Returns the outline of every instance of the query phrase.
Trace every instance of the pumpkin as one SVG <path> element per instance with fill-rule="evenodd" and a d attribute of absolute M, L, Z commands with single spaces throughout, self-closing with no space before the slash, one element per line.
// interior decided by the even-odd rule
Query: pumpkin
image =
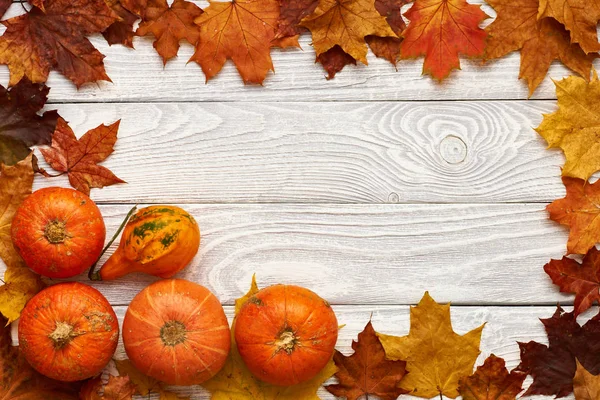
<path fill-rule="evenodd" d="M 285 386 L 298 384 L 311 379 L 321 371 L 332 358 L 338 334 L 338 325 L 336 317 L 329 303 L 308 289 L 290 285 L 274 285 L 259 291 L 243 304 L 235 320 L 234 334 L 238 350 L 246 366 L 258 379 L 274 385 Z"/>
<path fill-rule="evenodd" d="M 42 374 L 53 379 L 70 382 L 86 379 L 99 374 L 111 359 L 117 347 L 119 332 L 117 317 L 106 298 L 97 290 L 89 286 L 75 282 L 67 282 L 48 287 L 34 296 L 26 305 L 21 314 L 18 327 L 18 337 L 20 351 L 32 367 Z"/>
<path fill-rule="evenodd" d="M 30 269 L 42 275 L 52 278 L 67 278 L 79 274 L 94 264 L 102 252 L 106 233 L 105 226 L 99 209 L 89 197 L 78 191 L 66 188 L 52 187 L 38 190 L 28 197 L 17 210 L 12 223 L 11 234 L 14 246 Z"/>
<path fill-rule="evenodd" d="M 143 373 L 168 384 L 179 385 L 199 384 L 213 377 L 225 364 L 230 348 L 230 331 L 227 319 L 219 300 L 205 287 L 185 280 L 177 279 L 169 279 L 155 282 L 138 293 L 129 305 L 123 324 L 123 341 L 126 352 L 133 365 Z"/>
<path fill-rule="evenodd" d="M 197 252 L 200 244 L 200 233 L 198 225 L 192 216 L 179 207 L 162 205 L 158 205 L 141 209 L 130 219 L 125 227 L 119 246 L 115 252 L 92 279 L 110 280 L 118 278 L 132 272 L 142 272 L 163 278 L 171 277 L 189 264 Z"/>

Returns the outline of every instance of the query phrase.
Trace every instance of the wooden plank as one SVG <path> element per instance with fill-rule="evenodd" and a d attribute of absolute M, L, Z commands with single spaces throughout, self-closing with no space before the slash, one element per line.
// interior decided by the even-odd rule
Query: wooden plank
<path fill-rule="evenodd" d="M 411 304 L 417 302 L 428 289 L 438 301 L 467 305 L 495 305 L 510 304 L 549 305 L 572 302 L 572 297 L 560 294 L 541 267 L 552 258 L 560 258 L 565 251 L 566 230 L 548 220 L 542 204 L 500 205 L 283 205 L 272 205 L 187 205 L 183 206 L 198 220 L 203 235 L 200 251 L 189 267 L 177 276 L 205 285 L 217 294 L 222 302 L 229 305 L 246 290 L 255 272 L 261 287 L 277 283 L 297 284 L 311 288 L 333 304 Z M 104 293 L 112 304 L 128 304 L 137 292 L 156 279 L 142 274 L 132 274 L 113 282 L 101 282 L 92 284 Z M 115 232 L 130 207 L 122 205 L 105 205 L 100 207 L 110 233 Z M 87 276 L 82 275 L 73 279 L 88 283 Z"/>
<path fill-rule="evenodd" d="M 272 55 L 276 73 L 269 75 L 263 86 L 244 86 L 233 64 L 229 61 L 217 78 L 206 84 L 204 75 L 196 63 L 186 64 L 193 53 L 193 47 L 184 43 L 177 58 L 164 67 L 160 58 L 154 51 L 151 38 L 135 38 L 136 51 L 118 45 L 110 47 L 99 34 L 92 38 L 92 42 L 106 57 L 107 72 L 114 83 L 104 82 L 88 85 L 80 90 L 56 72 L 52 73 L 48 84 L 52 89 L 50 96 L 51 102 L 68 102 L 211 101 L 279 101 L 402 100 L 483 99 L 527 99 L 528 91 L 525 82 L 518 80 L 520 56 L 517 52 L 505 58 L 482 66 L 479 60 L 461 59 L 462 71 L 455 71 L 452 76 L 441 84 L 428 76 L 421 76 L 423 59 L 402 61 L 397 69 L 389 63 L 370 54 L 368 58 L 369 65 L 349 66 L 334 79 L 328 81 L 321 66 L 314 63 L 315 55 L 308 33 L 301 38 L 302 50 L 273 50 Z M 550 69 L 549 75 L 535 94 L 536 99 L 555 99 L 555 90 L 550 78 L 558 79 L 573 74 L 561 64 L 555 63 Z M 24 12 L 19 4 L 14 4 L 7 14 L 7 18 Z M 3 65 L 0 69 L 0 83 L 5 85 L 9 78 L 7 70 Z M 494 16 L 494 11 L 481 0 L 471 2 L 481 4 L 487 13 Z M 197 2 L 202 6 L 206 3 Z"/>
<path fill-rule="evenodd" d="M 532 128 L 540 124 L 543 112 L 552 112 L 556 107 L 554 101 L 536 102 L 488 102 L 378 102 L 308 103 L 100 104 L 66 104 L 56 107 L 79 135 L 96 126 L 122 119 L 116 150 L 104 164 L 129 183 L 92 191 L 92 197 L 98 202 L 194 202 L 205 203 L 261 202 L 409 203 L 420 202 L 549 202 L 565 195 L 559 175 L 564 158 L 559 150 L 546 150 L 546 143 Z M 67 179 L 45 179 L 38 177 L 35 186 L 68 185 Z"/>

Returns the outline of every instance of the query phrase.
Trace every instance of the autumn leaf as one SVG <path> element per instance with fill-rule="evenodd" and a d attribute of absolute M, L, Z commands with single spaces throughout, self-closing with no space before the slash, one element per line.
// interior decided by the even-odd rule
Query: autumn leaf
<path fill-rule="evenodd" d="M 580 179 L 563 177 L 562 180 L 566 190 L 566 197 L 553 202 L 546 207 L 551 219 L 563 225 L 568 226 L 570 230 L 567 248 L 569 254 L 586 254 L 600 239 L 600 181 L 592 184 Z"/>
<path fill-rule="evenodd" d="M 133 27 L 139 16 L 133 12 L 124 7 L 122 0 L 105 0 L 107 4 L 119 18 L 119 20 L 113 23 L 101 33 L 109 44 L 109 45 L 118 44 L 122 44 L 133 49 L 133 40 L 134 34 Z"/>
<path fill-rule="evenodd" d="M 492 354 L 487 358 L 482 366 L 478 367 L 475 373 L 468 377 L 461 378 L 459 389 L 460 394 L 464 400 L 486 400 L 490 399 L 499 400 L 515 400 L 517 395 L 523 390 L 522 386 L 527 374 L 513 370 L 509 373 L 505 366 L 505 360 Z"/>
<path fill-rule="evenodd" d="M 200 29 L 193 21 L 203 13 L 201 9 L 193 3 L 183 0 L 175 0 L 169 8 L 166 0 L 148 0 L 148 5 L 136 34 L 140 36 L 152 35 L 157 39 L 152 44 L 163 60 L 163 64 L 177 55 L 180 45 L 180 41 L 186 39 L 191 45 L 196 45 L 200 36 Z"/>
<path fill-rule="evenodd" d="M 0 38 L 0 64 L 7 64 L 10 72 L 10 84 L 15 86 L 24 76 L 36 84 L 46 82 L 50 70 L 57 70 L 72 81 L 78 87 L 88 82 L 103 80 L 111 81 L 105 71 L 103 61 L 104 56 L 93 46 L 86 36 L 103 31 L 116 21 L 117 17 L 104 1 L 90 0 L 48 0 L 44 2 L 45 12 L 34 6 L 30 12 L 1 22 L 8 28 Z"/>
<path fill-rule="evenodd" d="M 48 87 L 42 84 L 33 84 L 26 78 L 24 78 L 11 88 L 7 89 L 0 85 L 0 164 L 13 165 L 27 157 L 31 152 L 30 147 L 36 145 L 46 145 L 51 143 L 51 139 L 57 123 L 58 115 L 57 111 L 46 111 L 41 115 L 37 114 L 45 105 L 49 91 Z"/>
<path fill-rule="evenodd" d="M 576 370 L 576 358 L 580 361 L 585 368 L 593 374 L 600 374 L 600 314 L 587 322 L 583 327 L 579 325 L 573 312 L 567 313 L 559 306 L 552 318 L 541 320 L 548 335 L 549 346 L 532 341 L 528 343 L 519 343 L 521 354 L 521 362 L 516 369 L 533 376 L 533 383 L 523 396 L 540 395 L 554 395 L 558 397 L 563 397 L 573 392 L 573 380 Z"/>
<path fill-rule="evenodd" d="M 12 4 L 12 0 L 0 0 L 0 18 L 2 18 L 8 9 L 11 5 Z"/>
<path fill-rule="evenodd" d="M 18 254 L 12 243 L 11 234 L 11 224 L 15 213 L 19 206 L 31 192 L 33 183 L 32 154 L 15 165 L 9 167 L 0 165 L 0 208 L 1 212 L 0 217 L 0 257 L 6 265 L 4 276 L 4 283 L 0 288 L 0 312 L 8 319 L 7 323 L 11 323 L 18 318 L 27 301 L 44 287 L 40 277 L 29 269 Z"/>
<path fill-rule="evenodd" d="M 107 384 L 104 386 L 100 377 L 90 380 L 85 383 L 80 392 L 80 400 L 131 400 L 135 391 L 135 387 L 131 382 L 129 377 L 125 376 L 114 376 L 110 375 Z M 98 394 L 103 390 L 103 395 Z"/>
<path fill-rule="evenodd" d="M 479 348 L 483 325 L 463 335 L 459 335 L 453 331 L 450 316 L 450 304 L 442 305 L 436 303 L 427 291 L 417 306 L 410 308 L 411 324 L 408 336 L 400 337 L 378 334 L 384 347 L 387 357 L 393 360 L 406 360 L 408 373 L 399 386 L 412 395 L 427 398 L 443 395 L 454 399 L 459 395 L 458 388 L 460 378 L 471 375 L 476 360 L 480 352 Z"/>
<path fill-rule="evenodd" d="M 336 397 L 343 397 L 349 400 L 356 400 L 362 396 L 372 394 L 383 400 L 395 400 L 400 395 L 407 392 L 397 386 L 406 373 L 406 361 L 395 361 L 386 359 L 385 351 L 373 328 L 371 321 L 370 321 L 358 336 L 358 341 L 353 341 L 352 346 L 354 353 L 350 356 L 345 356 L 336 350 L 334 356 L 334 361 L 339 370 L 335 375 L 339 383 L 326 386 L 326 389 Z"/>
<path fill-rule="evenodd" d="M 403 5 L 410 3 L 411 0 L 375 0 L 375 7 L 381 16 L 385 17 L 387 22 L 398 37 L 397 38 L 391 37 L 367 36 L 365 39 L 371 49 L 376 56 L 387 60 L 395 66 L 401 53 L 401 47 L 402 41 L 401 36 L 406 27 L 404 20 L 401 14 L 401 9 Z"/>
<path fill-rule="evenodd" d="M 554 83 L 556 84 L 559 110 L 551 114 L 545 114 L 542 123 L 536 130 L 547 142 L 550 148 L 561 148 L 566 156 L 566 161 L 562 171 L 562 175 L 587 180 L 592 174 L 600 169 L 600 142 L 598 138 L 598 131 L 600 127 L 600 81 L 595 73 L 592 81 L 588 83 L 584 79 L 572 76 Z"/>
<path fill-rule="evenodd" d="M 234 337 L 234 326 L 231 330 L 232 345 L 231 350 L 225 365 L 213 378 L 201 384 L 205 388 L 210 391 L 212 400 L 295 400 L 299 399 L 308 400 L 319 400 L 317 392 L 321 385 L 336 373 L 337 369 L 332 359 L 314 378 L 308 381 L 295 385 L 285 387 L 272 385 L 258 380 L 246 367 L 237 349 Z M 235 309 L 236 315 L 246 301 L 259 291 L 256 281 L 253 275 L 250 291 L 235 301 Z"/>
<path fill-rule="evenodd" d="M 40 149 L 43 156 L 53 169 L 68 174 L 70 185 L 89 196 L 90 188 L 100 188 L 118 183 L 126 183 L 117 177 L 108 169 L 96 164 L 107 158 L 112 152 L 117 139 L 117 132 L 120 120 L 109 126 L 103 125 L 89 131 L 78 140 L 72 130 L 63 119 L 59 118 L 50 149 Z"/>
<path fill-rule="evenodd" d="M 207 81 L 215 76 L 221 69 L 228 58 L 232 60 L 245 83 L 254 83 L 261 84 L 269 71 L 274 70 L 270 53 L 272 42 L 275 37 L 275 29 L 279 13 L 279 4 L 277 0 L 238 0 L 230 2 L 222 2 L 213 0 L 203 14 L 194 21 L 200 26 L 200 37 L 194 54 L 190 60 L 199 63 L 204 73 Z"/>
<path fill-rule="evenodd" d="M 600 0 L 539 0 L 539 6 L 538 19 L 549 17 L 553 18 L 565 26 L 570 33 L 572 43 L 579 43 L 585 53 L 592 53 L 600 51 L 600 45 L 597 34 L 597 26 L 600 19 Z"/>
<path fill-rule="evenodd" d="M 280 12 L 277 23 L 276 36 L 277 39 L 297 36 L 307 30 L 300 25 L 301 20 L 313 13 L 317 6 L 319 1 L 317 0 L 280 0 Z"/>
<path fill-rule="evenodd" d="M 600 302 L 600 252 L 593 246 L 585 256 L 581 264 L 570 258 L 564 257 L 560 260 L 551 260 L 544 268 L 545 272 L 549 275 L 555 285 L 559 286 L 561 292 L 573 293 L 576 295 L 574 305 L 574 312 L 576 316 L 590 308 L 594 302 Z"/>
<path fill-rule="evenodd" d="M 576 371 L 573 382 L 574 390 L 575 400 L 596 400 L 600 399 L 600 375 L 594 375 L 590 373 L 576 360 Z"/>
<path fill-rule="evenodd" d="M 500 58 L 514 51 L 521 50 L 521 64 L 519 78 L 524 78 L 528 82 L 529 94 L 533 94 L 546 75 L 550 66 L 554 60 L 559 60 L 569 68 L 584 77 L 589 78 L 595 55 L 586 55 L 579 45 L 571 43 L 569 34 L 561 24 L 552 18 L 544 18 L 538 21 L 538 12 L 539 0 L 486 0 L 497 11 L 497 17 L 486 29 L 488 36 L 485 52 L 484 59 L 489 60 Z"/>
<path fill-rule="evenodd" d="M 351 56 L 342 50 L 340 46 L 337 45 L 316 57 L 316 62 L 321 63 L 323 67 L 328 74 L 327 79 L 333 79 L 337 73 L 341 71 L 346 65 L 356 65 L 356 60 Z"/>
<path fill-rule="evenodd" d="M 132 363 L 127 359 L 122 360 L 115 360 L 115 363 L 120 376 L 128 376 L 136 389 L 136 393 L 146 397 L 152 392 L 160 394 L 160 400 L 168 400 L 187 399 L 189 398 L 179 397 L 176 393 L 166 390 L 161 382 L 144 374 L 134 367 Z"/>

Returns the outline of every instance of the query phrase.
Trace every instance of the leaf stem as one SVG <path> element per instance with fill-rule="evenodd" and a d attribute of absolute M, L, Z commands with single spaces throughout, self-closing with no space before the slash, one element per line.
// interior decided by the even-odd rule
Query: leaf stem
<path fill-rule="evenodd" d="M 108 249 L 114 242 L 120 234 L 131 217 L 137 209 L 137 205 L 130 210 L 125 218 L 112 238 L 104 248 L 95 263 L 91 267 L 88 273 L 88 278 L 93 281 L 98 281 L 102 280 L 99 273 L 94 271 L 99 261 Z"/>

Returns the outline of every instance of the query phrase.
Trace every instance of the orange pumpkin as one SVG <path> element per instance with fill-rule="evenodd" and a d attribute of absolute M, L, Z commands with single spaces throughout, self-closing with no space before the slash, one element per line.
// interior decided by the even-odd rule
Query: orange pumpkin
<path fill-rule="evenodd" d="M 42 275 L 53 278 L 65 278 L 77 275 L 89 268 L 97 261 L 103 249 L 106 231 L 100 210 L 88 196 L 76 190 L 56 187 L 38 190 L 28 197 L 17 210 L 12 223 L 11 236 L 15 247 L 29 268 Z"/>
<path fill-rule="evenodd" d="M 133 299 L 126 313 L 123 324 L 123 341 L 127 355 L 136 368 L 145 374 L 168 384 L 179 385 L 189 385 L 202 383 L 215 375 L 225 364 L 230 348 L 230 331 L 227 319 L 219 300 L 205 287 L 185 280 L 177 279 L 169 279 L 155 282 L 144 289 Z"/>
<path fill-rule="evenodd" d="M 311 379 L 328 363 L 333 355 L 338 333 L 338 325 L 336 317 L 331 307 L 326 301 L 310 290 L 301 287 L 288 285 L 275 285 L 261 290 L 244 303 L 235 320 L 234 334 L 238 350 L 248 369 L 259 379 L 275 385 L 286 386 L 298 384 Z"/>
<path fill-rule="evenodd" d="M 18 328 L 18 336 L 20 351 L 32 367 L 42 374 L 56 380 L 72 382 L 89 378 L 101 372 L 113 356 L 118 342 L 119 330 L 117 318 L 112 308 L 104 296 L 97 290 L 89 286 L 75 282 L 67 282 L 48 287 L 33 297 L 22 311 Z"/>

